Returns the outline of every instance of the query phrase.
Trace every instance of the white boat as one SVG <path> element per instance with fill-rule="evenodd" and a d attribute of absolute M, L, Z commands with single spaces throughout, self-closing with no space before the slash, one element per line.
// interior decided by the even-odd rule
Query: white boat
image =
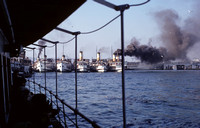
<path fill-rule="evenodd" d="M 87 62 L 83 61 L 78 61 L 77 64 L 77 71 L 80 72 L 89 72 L 89 67 Z"/>
<path fill-rule="evenodd" d="M 106 72 L 107 70 L 107 66 L 104 64 L 99 64 L 96 69 L 98 72 Z"/>
<path fill-rule="evenodd" d="M 53 59 L 49 58 L 48 59 L 44 59 L 42 60 L 38 59 L 35 64 L 35 70 L 40 72 L 44 72 L 45 70 L 45 63 L 46 65 L 46 72 L 56 71 L 55 70 L 55 62 L 54 64 Z"/>
<path fill-rule="evenodd" d="M 65 60 L 60 60 L 62 61 L 58 61 L 57 64 L 57 70 L 60 72 L 71 72 L 72 70 L 72 64 L 69 62 Z"/>
<path fill-rule="evenodd" d="M 113 62 L 109 63 L 109 71 L 117 72 L 121 72 L 122 70 L 122 66 L 121 62 Z"/>
<path fill-rule="evenodd" d="M 115 70 L 118 72 L 122 72 L 122 67 L 121 63 L 118 63 L 116 66 Z"/>

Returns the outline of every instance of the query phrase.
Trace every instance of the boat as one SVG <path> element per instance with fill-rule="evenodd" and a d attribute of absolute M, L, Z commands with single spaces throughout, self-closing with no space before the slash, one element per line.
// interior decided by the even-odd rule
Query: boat
<path fill-rule="evenodd" d="M 83 59 L 83 51 L 80 51 L 79 56 L 79 58 L 77 62 L 77 71 L 80 72 L 89 72 L 90 70 L 89 63 L 89 59 Z"/>
<path fill-rule="evenodd" d="M 88 63 L 84 61 L 78 61 L 77 64 L 77 71 L 80 72 L 89 72 L 90 71 L 89 68 L 90 70 Z"/>
<path fill-rule="evenodd" d="M 39 72 L 45 72 L 43 71 L 50 72 L 57 70 L 56 69 L 56 67 L 53 59 L 51 58 L 47 58 L 47 57 L 46 55 L 44 59 L 42 59 L 38 58 L 34 65 L 35 65 L 35 70 Z M 45 67 L 46 65 L 46 69 Z"/>
<path fill-rule="evenodd" d="M 107 66 L 103 63 L 99 63 L 101 64 L 98 64 L 97 68 L 96 68 L 98 72 L 106 72 L 107 70 Z"/>
<path fill-rule="evenodd" d="M 57 63 L 57 71 L 62 72 L 71 72 L 72 70 L 72 65 L 70 60 L 66 60 L 64 55 L 63 55 L 61 60 L 58 60 Z"/>
<path fill-rule="evenodd" d="M 107 72 L 108 68 L 107 67 L 107 61 L 106 60 L 102 60 L 100 56 L 100 52 L 97 52 L 97 58 L 96 59 L 92 59 L 92 62 L 90 64 L 90 71 L 93 72 Z"/>
<path fill-rule="evenodd" d="M 121 72 L 122 70 L 122 62 L 120 60 L 118 54 L 117 57 L 114 53 L 113 55 L 113 59 L 108 62 L 108 68 L 109 66 L 108 70 L 112 72 Z"/>
<path fill-rule="evenodd" d="M 26 77 L 26 78 L 31 76 L 33 72 L 32 68 L 32 64 L 31 60 L 27 57 L 12 57 L 10 63 L 11 61 L 11 70 L 12 72 L 16 71 L 20 73 L 20 75 Z"/>
<path fill-rule="evenodd" d="M 114 72 L 121 72 L 122 70 L 122 63 L 120 62 L 110 62 L 109 65 L 109 71 Z"/>

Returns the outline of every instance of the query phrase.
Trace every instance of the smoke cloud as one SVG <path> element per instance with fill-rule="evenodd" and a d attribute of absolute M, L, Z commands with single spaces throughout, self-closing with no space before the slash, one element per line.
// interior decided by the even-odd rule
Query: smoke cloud
<path fill-rule="evenodd" d="M 158 12 L 155 15 L 156 20 L 161 30 L 161 34 L 160 37 L 162 42 L 164 46 L 167 50 L 167 59 L 170 60 L 180 59 L 183 60 L 188 60 L 187 55 L 188 51 L 193 45 L 199 41 L 198 37 L 196 34 L 192 33 L 191 28 L 186 24 L 182 27 L 180 27 L 177 23 L 180 18 L 176 12 L 172 10 L 166 10 Z M 193 24 L 191 21 L 190 24 L 192 23 Z"/>
<path fill-rule="evenodd" d="M 101 47 L 98 51 L 98 52 L 103 53 L 109 53 L 109 49 L 110 51 L 109 47 Z"/>
<path fill-rule="evenodd" d="M 187 56 L 189 52 L 193 52 L 192 51 L 191 49 L 195 46 L 200 46 L 196 44 L 200 43 L 200 19 L 198 15 L 200 12 L 196 7 L 192 12 L 195 10 L 195 13 L 190 14 L 190 17 L 183 22 L 183 25 L 179 25 L 181 20 L 178 14 L 173 10 L 165 10 L 155 13 L 155 18 L 161 31 L 160 38 L 163 47 L 161 47 L 157 48 L 150 45 L 151 43 L 147 45 L 140 45 L 140 42 L 135 38 L 132 39 L 130 43 L 125 50 L 125 55 L 130 56 L 134 56 L 140 59 L 142 62 L 151 63 L 151 64 L 160 62 L 164 61 L 179 60 L 186 61 L 190 59 Z M 121 52 L 121 50 L 117 50 L 115 53 Z M 199 7 L 200 3 L 199 1 L 197 5 L 197 7 Z M 190 10 L 189 13 L 191 13 L 191 12 Z M 198 49 L 200 48 L 195 48 Z"/>

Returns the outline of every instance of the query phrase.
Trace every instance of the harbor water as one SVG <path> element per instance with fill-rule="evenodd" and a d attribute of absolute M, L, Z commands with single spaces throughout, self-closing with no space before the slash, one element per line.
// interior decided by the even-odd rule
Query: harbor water
<path fill-rule="evenodd" d="M 156 128 L 175 128 L 180 127 L 187 128 L 189 127 L 200 128 L 200 70 L 174 71 L 168 71 L 164 70 L 160 71 L 156 70 L 131 70 L 125 71 L 126 105 L 126 110 L 127 128 L 150 128 L 148 127 Z M 98 73 L 92 72 L 94 73 L 78 73 L 78 110 L 85 115 L 99 124 L 103 128 L 123 128 L 122 103 L 121 97 L 122 93 L 121 84 L 121 73 L 113 72 Z M 75 107 L 75 76 L 73 72 L 71 73 L 58 73 L 58 96 L 71 106 Z M 54 93 L 56 88 L 55 85 L 55 72 L 46 72 L 47 80 L 47 88 L 53 90 Z M 44 73 L 36 73 L 35 78 L 36 82 L 44 86 Z M 80 128 L 88 127 L 80 123 Z"/>

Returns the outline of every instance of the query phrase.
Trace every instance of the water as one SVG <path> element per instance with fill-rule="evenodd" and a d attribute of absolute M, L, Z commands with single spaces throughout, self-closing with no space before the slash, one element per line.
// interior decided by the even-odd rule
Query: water
<path fill-rule="evenodd" d="M 125 71 L 126 97 L 126 106 L 127 128 L 151 127 L 154 128 L 160 127 L 161 128 L 165 127 L 169 128 L 182 127 L 188 128 L 189 127 L 200 128 L 200 71 L 161 71 L 141 70 Z M 96 121 L 102 128 L 119 128 L 123 127 L 122 107 L 121 94 L 122 94 L 121 87 L 121 73 L 109 72 L 104 73 L 78 73 L 78 110 L 91 119 Z M 74 73 L 58 73 L 58 96 L 66 100 L 64 101 L 74 107 L 75 105 L 75 86 Z M 47 87 L 55 92 L 55 73 L 47 73 Z M 36 73 L 35 78 L 38 83 L 44 84 L 44 73 Z"/>

